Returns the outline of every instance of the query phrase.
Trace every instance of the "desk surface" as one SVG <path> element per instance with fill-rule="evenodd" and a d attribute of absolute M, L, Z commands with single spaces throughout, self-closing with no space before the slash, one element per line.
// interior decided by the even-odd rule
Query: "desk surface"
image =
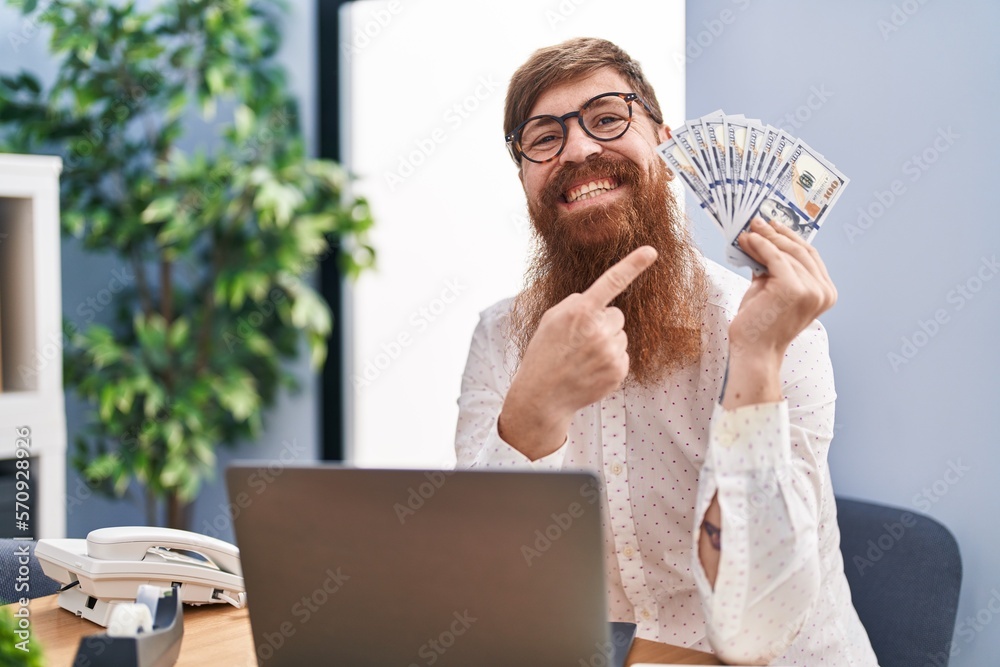
<path fill-rule="evenodd" d="M 257 665 L 247 609 L 239 610 L 226 604 L 195 607 L 184 605 L 185 632 L 178 667 L 191 667 L 216 664 L 237 667 L 253 667 Z M 102 633 L 103 629 L 58 607 L 56 595 L 33 600 L 30 605 L 32 635 L 43 646 L 47 666 L 58 667 L 71 665 L 81 638 L 86 635 Z M 629 655 L 629 663 L 652 662 L 703 665 L 721 665 L 719 661 L 709 654 L 641 639 L 637 639 Z"/>

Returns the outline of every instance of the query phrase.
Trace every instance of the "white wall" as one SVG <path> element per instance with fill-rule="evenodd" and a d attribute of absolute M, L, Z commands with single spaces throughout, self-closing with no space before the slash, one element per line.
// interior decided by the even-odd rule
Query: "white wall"
<path fill-rule="evenodd" d="M 836 429 L 830 459 L 836 492 L 923 512 L 948 525 L 959 541 L 965 568 L 952 666 L 996 665 L 1000 648 L 1000 532 L 994 512 L 1000 505 L 1000 393 L 999 388 L 1000 268 L 992 264 L 1000 248 L 1000 222 L 994 210 L 1000 138 L 986 123 L 1000 105 L 1000 46 L 994 33 L 1000 22 L 1000 4 L 974 1 L 854 0 L 832 4 L 781 0 L 717 0 L 687 4 L 687 99 L 689 117 L 720 107 L 780 123 L 832 159 L 853 180 L 815 242 L 840 290 L 839 304 L 821 318 L 829 330 L 838 391 Z M 717 247 L 707 221 L 701 227 L 710 255 Z M 914 158 L 927 153 L 923 169 Z M 917 345 L 904 349 L 904 337 Z M 870 221 L 858 211 L 871 210 Z"/>
<path fill-rule="evenodd" d="M 471 3 L 458 0 L 424 0 L 398 3 L 379 0 L 355 3 L 351 8 L 353 25 L 346 33 L 352 53 L 348 93 L 349 123 L 344 134 L 350 168 L 363 178 L 357 185 L 371 201 L 378 224 L 372 239 L 378 251 L 378 272 L 364 276 L 353 289 L 353 369 L 348 373 L 355 401 L 351 461 L 362 465 L 437 466 L 454 462 L 454 433 L 461 376 L 479 311 L 521 289 L 530 235 L 523 192 L 503 140 L 503 101 L 511 74 L 535 49 L 576 36 L 602 36 L 620 44 L 642 63 L 670 124 L 684 121 L 684 73 L 673 65 L 682 45 L 684 9 L 682 2 L 599 0 L 521 0 L 498 3 Z"/>

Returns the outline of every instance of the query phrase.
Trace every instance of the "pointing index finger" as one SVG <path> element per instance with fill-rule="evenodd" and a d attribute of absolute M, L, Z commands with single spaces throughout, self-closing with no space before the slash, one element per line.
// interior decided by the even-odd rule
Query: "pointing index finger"
<path fill-rule="evenodd" d="M 650 246 L 642 246 L 633 251 L 599 277 L 582 295 L 598 305 L 603 307 L 608 305 L 632 283 L 641 273 L 651 266 L 658 256 L 656 250 Z"/>

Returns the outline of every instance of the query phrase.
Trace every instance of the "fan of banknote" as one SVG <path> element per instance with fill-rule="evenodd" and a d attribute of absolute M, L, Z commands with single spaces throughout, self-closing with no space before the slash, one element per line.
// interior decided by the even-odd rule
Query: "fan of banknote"
<path fill-rule="evenodd" d="M 688 121 L 672 131 L 670 139 L 658 146 L 658 152 L 672 173 L 683 180 L 700 201 L 700 206 L 714 217 L 726 238 L 726 255 L 730 264 L 759 272 L 764 269 L 740 249 L 735 240 L 755 216 L 769 222 L 777 220 L 811 242 L 849 181 L 831 162 L 804 142 L 759 121 L 718 111 L 701 118 Z"/>

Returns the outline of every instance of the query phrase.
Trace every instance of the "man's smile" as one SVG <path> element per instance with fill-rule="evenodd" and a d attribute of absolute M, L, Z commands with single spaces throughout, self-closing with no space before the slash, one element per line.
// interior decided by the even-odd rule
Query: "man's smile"
<path fill-rule="evenodd" d="M 613 191 L 617 189 L 620 185 L 617 179 L 610 178 L 599 178 L 576 184 L 564 192 L 563 197 L 566 204 L 572 204 L 578 202 L 596 198 Z"/>

